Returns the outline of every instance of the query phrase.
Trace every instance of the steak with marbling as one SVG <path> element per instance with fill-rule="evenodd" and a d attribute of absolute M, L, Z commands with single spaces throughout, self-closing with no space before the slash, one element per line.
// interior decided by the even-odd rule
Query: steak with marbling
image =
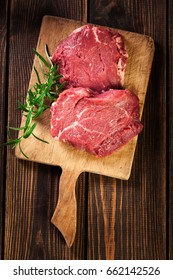
<path fill-rule="evenodd" d="M 124 83 L 124 78 L 125 68 L 128 56 L 125 47 L 122 36 L 117 32 L 109 28 L 97 27 L 91 24 L 89 24 L 81 27 L 72 32 L 68 37 L 59 43 L 55 52 L 52 57 L 53 63 L 59 65 L 59 71 L 64 77 L 60 82 L 66 81 L 66 88 L 73 87 L 88 87 L 99 92 L 112 88 L 121 88 Z"/>
<path fill-rule="evenodd" d="M 99 94 L 88 88 L 77 87 L 79 88 L 70 88 L 62 92 L 57 100 L 51 105 L 51 133 L 53 137 L 68 143 L 72 145 L 78 149 L 85 150 L 99 157 L 107 156 L 127 143 L 135 136 L 141 132 L 143 126 L 140 122 L 139 115 L 139 101 L 137 96 L 129 90 L 115 90 L 111 89 Z"/>

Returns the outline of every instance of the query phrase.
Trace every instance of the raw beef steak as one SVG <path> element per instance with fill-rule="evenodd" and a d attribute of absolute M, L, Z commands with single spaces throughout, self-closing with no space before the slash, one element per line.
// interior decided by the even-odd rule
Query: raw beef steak
<path fill-rule="evenodd" d="M 128 90 L 115 90 L 111 89 L 100 94 L 97 94 L 89 89 L 80 87 L 78 88 L 70 88 L 61 93 L 58 99 L 51 105 L 51 132 L 52 136 L 70 144 L 79 149 L 85 150 L 99 157 L 103 157 L 108 155 L 125 144 L 135 136 L 140 133 L 143 127 L 139 119 L 139 101 L 137 96 Z"/>
<path fill-rule="evenodd" d="M 124 75 L 127 58 L 128 56 L 124 45 L 122 36 L 118 33 L 108 28 L 94 26 L 90 24 L 77 29 L 59 44 L 52 58 L 54 64 L 60 65 L 60 73 L 65 77 L 61 81 L 66 81 L 66 88 L 71 87 L 88 87 L 94 90 L 100 91 L 109 89 L 110 88 L 121 88 L 124 81 Z"/>

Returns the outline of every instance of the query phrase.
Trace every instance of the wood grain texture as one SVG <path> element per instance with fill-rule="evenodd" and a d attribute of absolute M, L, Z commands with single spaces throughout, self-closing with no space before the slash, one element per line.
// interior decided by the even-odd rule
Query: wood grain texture
<path fill-rule="evenodd" d="M 6 214 L 5 243 L 2 247 L 3 238 L 2 229 L 4 222 L 2 213 L 0 210 L 0 259 L 5 255 L 2 251 L 4 246 L 6 259 L 113 259 L 166 259 L 166 245 L 169 258 L 173 260 L 173 221 L 172 150 L 173 146 L 172 135 L 172 110 L 173 106 L 172 97 L 172 15 L 173 9 L 171 1 L 104 0 L 90 1 L 88 14 L 91 22 L 131 31 L 142 33 L 153 37 L 156 44 L 156 51 L 143 116 L 144 129 L 138 140 L 131 177 L 128 182 L 113 179 L 105 176 L 82 174 L 78 180 L 76 190 L 78 209 L 77 218 L 80 225 L 77 229 L 75 244 L 71 249 L 67 249 L 62 237 L 50 221 L 57 202 L 59 180 L 61 172 L 60 168 L 26 162 L 15 159 L 14 152 L 8 149 L 7 161 L 6 198 Z M 28 85 L 33 59 L 32 48 L 36 46 L 42 17 L 46 14 L 81 20 L 87 16 L 86 1 L 73 0 L 53 1 L 10 0 L 10 28 L 9 93 L 8 119 L 12 125 L 20 125 L 21 116 L 15 110 L 20 91 L 25 95 Z M 166 149 L 166 103 L 166 76 L 166 3 L 169 16 L 169 40 L 168 44 L 169 82 L 167 89 L 169 93 L 169 147 L 168 151 L 169 167 L 169 188 L 167 194 L 167 202 L 169 199 L 168 217 L 166 217 L 166 167 L 165 163 Z M 6 23 L 6 9 L 7 1 L 2 0 L 0 9 L 0 37 L 1 60 L 0 91 L 4 90 L 5 83 Z M 1 134 L 3 138 L 5 130 L 4 116 L 4 95 L 0 95 L 1 100 L 0 109 L 0 116 Z M 1 183 L 0 188 L 0 203 L 4 196 Z M 5 170 L 4 164 L 0 160 L 0 171 Z M 0 183 L 6 181 L 0 173 Z M 166 241 L 166 222 L 169 227 Z M 84 192 L 89 184 L 89 193 Z M 0 153 L 3 159 L 4 149 Z"/>
<path fill-rule="evenodd" d="M 71 246 L 75 237 L 76 224 L 76 207 L 75 196 L 71 194 L 72 188 L 75 192 L 75 183 L 74 178 L 78 179 L 78 175 L 84 171 L 101 174 L 117 178 L 128 179 L 130 175 L 136 145 L 137 141 L 137 137 L 133 138 L 129 143 L 109 156 L 102 158 L 98 158 L 86 152 L 77 150 L 70 146 L 52 138 L 50 131 L 50 110 L 46 110 L 37 120 L 37 126 L 34 133 L 40 138 L 49 142 L 49 145 L 39 141 L 34 137 L 30 137 L 21 143 L 22 150 L 27 154 L 29 160 L 59 166 L 66 172 L 66 175 L 61 178 L 60 187 L 59 202 L 52 219 L 53 224 L 60 230 L 69 246 Z M 152 38 L 142 35 L 124 31 L 118 30 L 123 37 L 126 44 L 126 48 L 129 56 L 125 74 L 125 86 L 136 93 L 139 99 L 140 107 L 140 117 L 142 115 L 151 68 L 154 52 L 154 44 Z M 51 55 L 56 48 L 58 42 L 84 23 L 62 18 L 46 16 L 43 20 L 37 46 L 37 51 L 44 57 L 44 45 L 48 44 Z M 32 70 L 29 89 L 36 82 L 37 78 L 33 67 Z M 18 158 L 26 159 L 17 145 L 15 152 Z M 41 71 L 37 57 L 35 57 L 34 64 L 38 70 L 41 77 Z M 21 128 L 25 123 L 26 119 L 23 115 L 22 119 Z M 53 31 L 50 33 L 46 32 L 49 28 Z M 66 180 L 66 176 L 72 178 Z M 74 202 L 70 201 L 71 198 Z M 69 176 L 67 176 L 68 171 Z"/>
<path fill-rule="evenodd" d="M 0 144 L 6 141 L 5 133 L 6 119 L 6 107 L 5 105 L 7 100 L 6 89 L 6 74 L 7 46 L 7 26 L 8 6 L 8 2 L 4 0 L 5 1 L 1 1 L 0 10 L 0 70 L 1 68 L 0 75 Z M 5 162 L 6 154 L 4 148 L 0 147 L 0 259 L 2 259 L 4 254 L 3 250 L 4 246 L 3 244 L 4 240 L 4 214 L 5 208 L 4 210 L 5 201 L 4 203 L 5 183 L 5 176 L 6 172 L 5 167 Z"/>
<path fill-rule="evenodd" d="M 79 174 L 74 171 L 69 172 L 69 170 L 62 170 L 62 172 L 59 185 L 59 192 L 58 203 L 55 210 L 52 218 L 51 221 L 60 231 L 64 237 L 68 247 L 71 247 L 74 241 L 76 233 L 77 221 L 77 205 L 75 191 L 76 182 L 78 178 Z"/>
<path fill-rule="evenodd" d="M 88 259 L 166 259 L 166 141 L 166 79 L 165 75 L 166 67 L 166 2 L 160 1 L 139 1 L 98 1 L 90 2 L 90 22 L 98 24 L 106 24 L 112 27 L 124 29 L 145 34 L 150 36 L 154 39 L 156 46 L 155 58 L 147 94 L 143 118 L 144 129 L 138 140 L 131 176 L 128 182 L 113 179 L 109 179 L 103 176 L 89 175 L 88 226 Z M 160 26 L 160 18 L 162 18 L 162 25 Z"/>
<path fill-rule="evenodd" d="M 27 162 L 16 159 L 12 150 L 8 148 L 7 161 L 8 159 L 6 186 L 6 216 L 5 225 L 5 259 L 81 259 L 85 258 L 85 221 L 86 215 L 85 208 L 85 173 L 79 177 L 76 190 L 77 201 L 81 211 L 78 215 L 78 220 L 81 226 L 77 230 L 75 242 L 71 251 L 67 248 L 61 235 L 57 230 L 50 222 L 58 197 L 58 191 L 59 179 L 61 172 L 60 168 Z M 17 106 L 17 99 L 21 100 L 20 93 L 26 95 L 33 59 L 32 49 L 36 46 L 42 18 L 46 14 L 68 17 L 73 17 L 78 20 L 82 19 L 86 12 L 81 9 L 87 8 L 84 5 L 85 1 L 73 1 L 70 6 L 68 1 L 30 1 L 12 0 L 10 3 L 10 21 L 9 54 L 9 65 L 8 120 L 11 125 L 16 126 L 20 125 L 21 115 L 14 110 Z M 76 7 L 81 7 L 80 11 Z"/>
<path fill-rule="evenodd" d="M 173 132 L 173 94 L 172 96 L 173 88 L 173 84 L 172 80 L 173 74 L 173 52 L 172 48 L 173 44 L 173 16 L 172 18 L 173 10 L 173 3 L 172 1 L 168 1 L 169 6 L 168 7 L 168 41 L 167 39 L 168 47 L 167 49 L 168 51 L 167 59 L 168 81 L 167 89 L 168 93 L 168 107 L 169 111 L 167 117 L 169 114 L 169 119 L 168 117 L 169 122 L 167 128 L 167 137 L 169 137 L 169 144 L 167 148 L 168 152 L 167 155 L 167 159 L 169 163 L 168 172 L 169 177 L 168 178 L 167 204 L 168 203 L 167 207 L 167 211 L 168 217 L 167 215 L 168 235 L 167 233 L 168 238 L 167 242 L 168 258 L 172 260 L 173 260 L 173 136 L 172 138 Z"/>

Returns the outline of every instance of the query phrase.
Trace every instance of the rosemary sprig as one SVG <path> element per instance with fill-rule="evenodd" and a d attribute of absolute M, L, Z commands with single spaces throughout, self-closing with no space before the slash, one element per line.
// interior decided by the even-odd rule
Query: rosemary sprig
<path fill-rule="evenodd" d="M 24 126 L 19 128 L 12 127 L 8 127 L 8 133 L 9 141 L 3 144 L 5 146 L 10 145 L 13 149 L 18 145 L 21 152 L 27 159 L 28 157 L 21 148 L 21 144 L 22 140 L 26 139 L 31 135 L 36 138 L 36 139 L 45 143 L 49 143 L 48 142 L 40 138 L 33 133 L 34 130 L 37 125 L 37 121 L 33 122 L 35 120 L 48 108 L 49 108 L 52 102 L 55 101 L 58 96 L 63 89 L 65 83 L 60 83 L 60 78 L 64 76 L 59 74 L 57 66 L 52 63 L 48 50 L 47 45 L 45 47 L 45 52 L 47 59 L 46 61 L 34 48 L 33 50 L 36 56 L 38 57 L 43 77 L 44 83 L 42 80 L 36 67 L 34 65 L 34 70 L 37 78 L 37 82 L 28 90 L 25 103 L 23 105 L 19 100 L 17 109 L 23 111 L 23 115 L 27 118 L 26 119 Z M 19 131 L 19 130 L 23 132 L 19 138 L 13 139 L 11 136 L 11 130 L 15 130 Z M 49 105 L 45 105 L 45 98 L 49 100 Z"/>

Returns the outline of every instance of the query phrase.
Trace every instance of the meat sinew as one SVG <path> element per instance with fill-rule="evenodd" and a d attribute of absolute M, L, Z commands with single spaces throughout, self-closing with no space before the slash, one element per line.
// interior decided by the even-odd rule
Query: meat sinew
<path fill-rule="evenodd" d="M 101 91 L 111 88 L 122 88 L 124 81 L 124 75 L 127 58 L 128 57 L 122 37 L 119 33 L 107 28 L 94 26 L 94 25 L 89 24 L 77 29 L 59 44 L 52 58 L 53 63 L 60 65 L 60 73 L 65 77 L 61 81 L 66 81 L 66 88 L 71 87 L 88 87 L 94 90 Z"/>
<path fill-rule="evenodd" d="M 99 157 L 103 157 L 108 155 L 125 144 L 132 139 L 135 135 L 139 134 L 143 127 L 139 119 L 139 101 L 137 96 L 128 90 L 115 90 L 111 89 L 100 94 L 97 94 L 90 89 L 81 87 L 77 88 L 70 88 L 61 93 L 58 99 L 52 104 L 51 109 L 52 118 L 51 121 L 51 132 L 52 136 L 70 144 L 79 149 L 85 150 Z"/>

